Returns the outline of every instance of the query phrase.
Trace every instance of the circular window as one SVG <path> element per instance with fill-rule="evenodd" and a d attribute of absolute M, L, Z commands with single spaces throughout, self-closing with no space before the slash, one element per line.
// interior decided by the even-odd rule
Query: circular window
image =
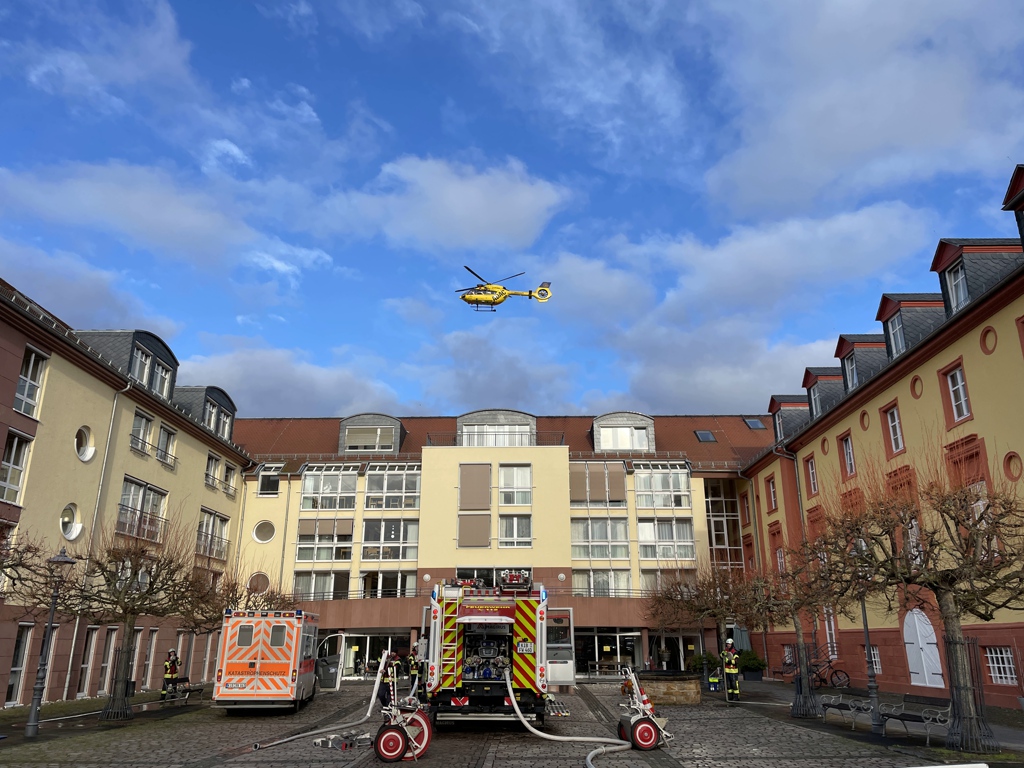
<path fill-rule="evenodd" d="M 827 455 L 829 452 L 829 443 L 827 437 L 822 437 L 820 444 L 820 448 L 823 454 Z"/>
<path fill-rule="evenodd" d="M 916 375 L 911 379 L 910 386 L 911 394 L 914 399 L 919 399 L 923 393 L 923 382 L 920 376 Z"/>
<path fill-rule="evenodd" d="M 980 336 L 980 345 L 982 350 L 985 355 L 990 355 L 995 351 L 997 342 L 997 331 L 990 325 L 983 329 Z"/>
<path fill-rule="evenodd" d="M 254 593 L 261 594 L 267 591 L 270 586 L 270 582 L 269 577 L 264 573 L 258 572 L 253 574 L 252 574 L 248 582 L 248 590 Z"/>
<path fill-rule="evenodd" d="M 870 420 L 868 412 L 866 410 L 862 410 L 859 417 L 861 429 L 864 431 L 868 430 L 870 424 Z"/>
<path fill-rule="evenodd" d="M 1019 455 L 1015 452 L 1008 452 L 1004 458 L 1003 468 L 1005 476 L 1010 480 L 1014 482 L 1018 481 L 1024 473 L 1024 463 Z"/>
<path fill-rule="evenodd" d="M 89 461 L 95 453 L 95 448 L 91 431 L 88 426 L 82 426 L 77 431 L 75 437 L 75 449 L 78 456 L 82 461 Z"/>
<path fill-rule="evenodd" d="M 262 521 L 256 525 L 253 531 L 253 535 L 256 540 L 261 543 L 265 543 L 271 541 L 274 537 L 276 533 L 276 529 L 273 523 L 269 521 Z"/>
<path fill-rule="evenodd" d="M 60 518 L 60 526 L 62 535 L 69 541 L 76 539 L 80 534 L 82 530 L 82 526 L 77 508 L 75 504 L 67 504 L 61 513 Z"/>

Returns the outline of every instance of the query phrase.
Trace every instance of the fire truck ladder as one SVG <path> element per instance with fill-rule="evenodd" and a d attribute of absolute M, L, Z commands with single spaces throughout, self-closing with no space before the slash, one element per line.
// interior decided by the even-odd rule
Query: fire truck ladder
<path fill-rule="evenodd" d="M 442 599 L 442 623 L 440 657 L 440 688 L 445 689 L 453 689 L 458 686 L 461 679 L 463 649 L 461 643 L 462 627 L 457 622 L 461 591 L 459 588 L 443 587 L 445 593 Z"/>

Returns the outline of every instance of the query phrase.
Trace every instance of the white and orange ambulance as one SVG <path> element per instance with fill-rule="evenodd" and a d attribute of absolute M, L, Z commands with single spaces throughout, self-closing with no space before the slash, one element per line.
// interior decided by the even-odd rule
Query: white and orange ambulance
<path fill-rule="evenodd" d="M 302 702 L 313 699 L 315 691 L 315 657 L 318 616 L 301 610 L 281 611 L 247 611 L 227 609 L 224 618 L 213 698 L 214 707 L 235 708 L 276 708 L 291 707 L 297 710 Z"/>

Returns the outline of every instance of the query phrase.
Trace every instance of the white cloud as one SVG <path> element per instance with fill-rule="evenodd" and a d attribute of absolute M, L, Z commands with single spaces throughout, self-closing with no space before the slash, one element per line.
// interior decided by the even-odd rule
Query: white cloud
<path fill-rule="evenodd" d="M 293 290 L 297 288 L 301 274 L 307 270 L 331 266 L 333 260 L 326 252 L 318 248 L 308 248 L 292 245 L 273 238 L 268 238 L 256 248 L 246 254 L 246 259 L 254 266 L 285 278 Z"/>
<path fill-rule="evenodd" d="M 390 242 L 430 249 L 503 248 L 525 248 L 535 241 L 553 215 L 566 204 L 570 196 L 568 188 L 529 175 L 520 161 L 511 159 L 504 165 L 479 170 L 467 165 L 435 159 L 406 156 L 384 165 L 376 181 L 366 190 L 340 193 L 327 198 L 318 210 L 316 227 L 321 231 L 354 231 L 369 235 L 381 231 Z"/>
<path fill-rule="evenodd" d="M 425 16 L 422 6 L 413 0 L 339 0 L 332 4 L 332 10 L 344 26 L 350 27 L 369 40 L 375 41 L 405 24 L 419 24 Z"/>
<path fill-rule="evenodd" d="M 211 174 L 225 170 L 231 165 L 242 166 L 251 166 L 251 160 L 235 143 L 227 139 L 219 139 L 208 142 L 201 166 L 204 173 Z"/>
<path fill-rule="evenodd" d="M 307 0 L 284 0 L 273 3 L 257 3 L 257 7 L 262 14 L 268 18 L 275 19 L 283 19 L 293 34 L 307 36 L 316 34 L 318 26 L 318 17 L 314 9 Z"/>

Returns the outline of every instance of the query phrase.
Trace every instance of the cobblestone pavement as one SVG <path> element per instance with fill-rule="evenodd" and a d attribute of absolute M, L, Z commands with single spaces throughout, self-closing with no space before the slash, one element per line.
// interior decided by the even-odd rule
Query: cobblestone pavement
<path fill-rule="evenodd" d="M 45 723 L 38 739 L 28 743 L 15 738 L 0 742 L 0 767 L 155 768 L 210 768 L 223 765 L 238 768 L 291 768 L 326 765 L 343 767 L 379 765 L 371 746 L 344 751 L 314 747 L 311 735 L 273 748 L 251 751 L 253 742 L 267 742 L 309 730 L 354 721 L 365 714 L 371 687 L 355 684 L 337 693 L 323 694 L 297 714 L 232 714 L 193 704 L 144 715 L 125 725 L 101 726 L 94 721 L 68 721 L 60 728 Z M 694 707 L 663 707 L 675 739 L 665 748 L 649 752 L 629 751 L 595 757 L 598 768 L 663 768 L 680 765 L 749 768 L 902 768 L 925 763 L 920 758 L 844 737 L 841 732 L 807 728 L 768 717 L 747 707 L 727 707 L 716 700 Z M 599 745 L 541 740 L 513 722 L 441 725 L 420 765 L 448 768 L 556 768 L 585 765 L 585 755 Z M 588 684 L 577 689 L 577 695 L 563 697 L 572 714 L 570 718 L 550 720 L 544 731 L 553 735 L 614 738 L 621 696 L 616 684 Z M 380 722 L 376 714 L 357 730 L 374 734 Z"/>

